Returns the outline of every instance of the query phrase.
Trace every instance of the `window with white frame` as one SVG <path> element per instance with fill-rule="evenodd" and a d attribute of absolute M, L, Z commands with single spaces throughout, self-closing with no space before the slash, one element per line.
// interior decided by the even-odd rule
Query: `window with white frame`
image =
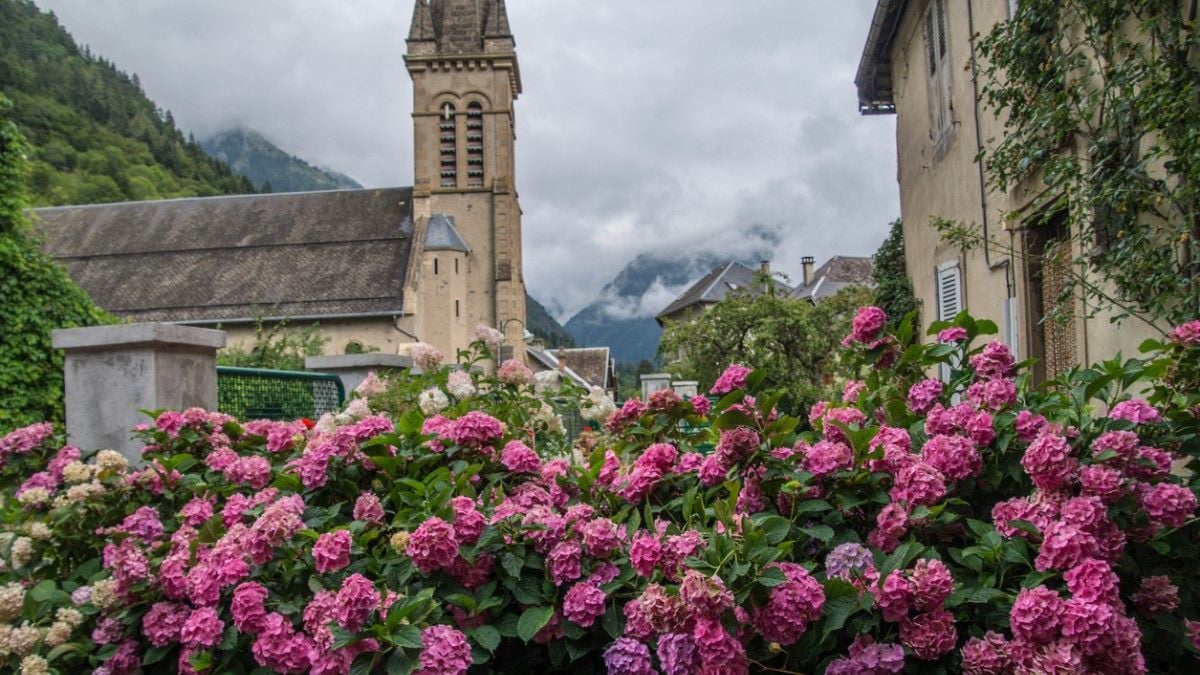
<path fill-rule="evenodd" d="M 951 321 L 958 313 L 964 309 L 963 303 L 962 273 L 957 260 L 939 264 L 935 270 L 936 317 L 938 321 Z M 940 380 L 949 381 L 950 377 L 950 368 L 945 364 L 940 364 L 939 369 Z"/>
<path fill-rule="evenodd" d="M 952 128 L 953 122 L 950 89 L 951 68 L 949 62 L 949 38 L 947 32 L 946 0 L 930 0 L 925 13 L 924 27 L 928 72 L 928 87 L 931 121 L 931 135 L 936 147 L 945 143 Z"/>

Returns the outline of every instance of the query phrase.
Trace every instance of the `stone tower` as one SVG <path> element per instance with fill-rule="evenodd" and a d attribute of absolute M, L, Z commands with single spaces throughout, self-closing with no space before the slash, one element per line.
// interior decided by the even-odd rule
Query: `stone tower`
<path fill-rule="evenodd" d="M 515 180 L 513 103 L 521 91 L 520 75 L 504 0 L 416 0 L 405 60 L 413 85 L 414 157 L 414 246 L 422 246 L 419 265 L 410 265 L 408 284 L 414 291 L 421 337 L 449 353 L 464 346 L 478 322 L 503 329 L 515 356 L 524 359 L 525 291 L 522 269 L 521 227 Z M 448 283 L 440 276 L 464 266 L 462 283 Z M 464 245 L 446 248 L 445 240 L 459 235 Z M 449 253 L 462 259 L 453 261 L 440 259 Z"/>

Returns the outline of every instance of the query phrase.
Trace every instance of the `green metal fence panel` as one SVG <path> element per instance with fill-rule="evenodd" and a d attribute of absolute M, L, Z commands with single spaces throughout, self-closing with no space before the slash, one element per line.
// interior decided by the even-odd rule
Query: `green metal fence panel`
<path fill-rule="evenodd" d="M 217 366 L 218 410 L 242 420 L 262 419 L 291 420 L 303 417 L 315 419 L 327 412 L 336 412 L 341 410 L 345 397 L 344 387 L 340 379 L 334 374 Z"/>

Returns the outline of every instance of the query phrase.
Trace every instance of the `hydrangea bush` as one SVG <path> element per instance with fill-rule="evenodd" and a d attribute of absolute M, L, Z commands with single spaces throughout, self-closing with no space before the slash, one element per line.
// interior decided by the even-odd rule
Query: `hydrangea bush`
<path fill-rule="evenodd" d="M 910 320 L 889 336 L 882 311 L 865 308 L 844 344 L 862 379 L 847 381 L 842 400 L 821 402 L 804 419 L 777 414 L 763 371 L 731 365 L 707 396 L 686 400 L 668 390 L 616 407 L 598 391 L 584 393 L 512 361 L 486 376 L 477 366 L 494 352 L 497 332 L 486 330 L 453 370 L 432 347 L 413 351 L 424 374 L 366 381 L 344 412 L 315 422 L 239 421 L 209 410 L 163 411 L 136 431 L 145 444 L 143 463 L 133 467 L 119 453 L 66 447 L 46 423 L 16 430 L 1 438 L 0 668 L 22 672 L 340 673 L 595 672 L 642 674 L 775 672 L 902 673 L 1193 672 L 1200 638 L 1200 587 L 1190 566 L 1197 552 L 1194 462 L 1200 421 L 1200 321 L 1180 327 L 1161 343 L 1146 343 L 1144 359 L 1106 362 L 1037 386 L 1004 346 L 986 339 L 996 326 L 964 315 L 929 329 L 935 340 L 921 345 Z M 603 429 L 568 443 L 556 413 L 576 404 Z"/>

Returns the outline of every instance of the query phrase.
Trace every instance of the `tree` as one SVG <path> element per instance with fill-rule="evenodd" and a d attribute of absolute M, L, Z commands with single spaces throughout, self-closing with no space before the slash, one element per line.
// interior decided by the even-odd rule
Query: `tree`
<path fill-rule="evenodd" d="M 730 363 L 741 363 L 768 372 L 769 387 L 783 391 L 779 409 L 791 412 L 803 410 L 817 400 L 830 394 L 837 375 L 843 374 L 838 355 L 838 343 L 850 330 L 850 323 L 858 307 L 872 303 L 872 293 L 864 288 L 849 288 L 816 304 L 774 291 L 759 294 L 737 293 L 716 304 L 695 319 L 667 323 L 660 345 L 660 353 L 667 361 L 666 370 L 678 375 L 698 380 L 706 390 Z"/>
<path fill-rule="evenodd" d="M 0 431 L 43 420 L 61 422 L 63 418 L 63 354 L 51 347 L 51 330 L 110 322 L 112 318 L 94 305 L 86 294 L 71 281 L 64 269 L 43 252 L 24 216 L 26 206 L 25 187 L 27 168 L 25 140 L 10 117 L 11 104 L 0 94 L 0 297 L 4 302 L 0 317 L 0 392 Z"/>
<path fill-rule="evenodd" d="M 249 347 L 242 345 L 226 348 L 218 356 L 218 365 L 282 370 L 300 371 L 305 369 L 305 357 L 320 355 L 330 338 L 320 335 L 318 323 L 300 327 L 289 327 L 286 321 L 265 325 L 260 317 L 255 319 L 255 341 Z M 367 351 L 366 347 L 360 345 L 360 349 Z"/>
<path fill-rule="evenodd" d="M 905 256 L 905 247 L 902 221 L 897 219 L 890 224 L 890 232 L 874 256 L 874 269 L 873 273 L 876 284 L 874 304 L 884 310 L 889 318 L 889 326 L 895 329 L 908 313 L 919 308 L 906 267 Z M 915 324 L 920 325 L 919 316 Z"/>
<path fill-rule="evenodd" d="M 1037 175 L 1053 198 L 1044 215 L 1066 214 L 1069 234 L 1075 241 L 1074 271 L 1064 294 L 1080 291 L 1097 307 L 1110 308 L 1154 322 L 1178 323 L 1200 314 L 1200 103 L 1200 41 L 1195 30 L 1197 3 L 1172 0 L 1022 0 L 1013 20 L 999 24 L 979 42 L 977 55 L 983 76 L 982 101 L 1005 122 L 1005 135 L 981 157 L 993 189 L 1008 190 Z"/>

